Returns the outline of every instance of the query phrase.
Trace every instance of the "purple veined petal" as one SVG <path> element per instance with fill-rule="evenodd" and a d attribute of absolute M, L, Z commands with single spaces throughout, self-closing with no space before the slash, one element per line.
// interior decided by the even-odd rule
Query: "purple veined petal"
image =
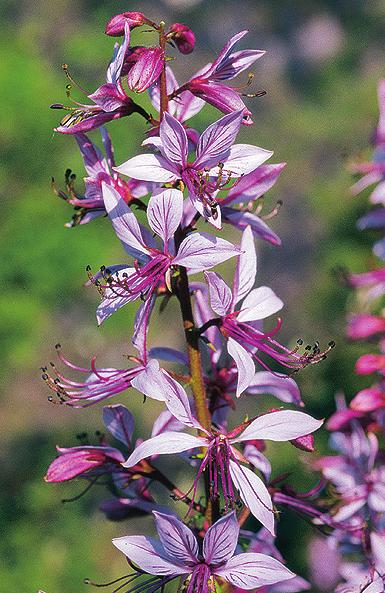
<path fill-rule="evenodd" d="M 207 207 L 203 204 L 201 196 L 195 193 L 192 188 L 189 188 L 189 199 L 191 203 L 197 212 L 208 222 L 217 229 L 220 230 L 222 229 L 222 216 L 220 207 L 218 204 L 215 210 Z M 211 195 L 214 200 L 218 192 L 216 191 Z"/>
<path fill-rule="evenodd" d="M 83 133 L 74 134 L 75 139 L 77 142 L 83 158 L 85 168 L 88 175 L 92 178 L 96 177 L 100 173 L 105 173 L 109 174 L 107 163 L 101 152 L 95 144 Z"/>
<path fill-rule="evenodd" d="M 374 204 L 380 204 L 385 205 L 385 181 L 383 181 L 379 183 L 378 184 L 371 194 L 370 197 L 370 202 Z"/>
<path fill-rule="evenodd" d="M 102 189 L 104 202 L 107 212 L 117 235 L 129 252 L 133 251 L 134 255 L 138 252 L 143 256 L 143 254 L 148 255 L 149 253 L 142 235 L 140 227 L 135 215 L 129 207 L 124 201 L 117 190 L 103 182 Z"/>
<path fill-rule="evenodd" d="M 207 70 L 201 73 L 201 77 L 209 79 L 216 71 L 216 70 L 220 68 L 223 63 L 229 56 L 234 45 L 250 31 L 246 30 L 242 30 L 231 38 L 223 47 L 219 53 L 216 60 L 213 62 Z"/>
<path fill-rule="evenodd" d="M 281 581 L 285 581 L 296 576 L 278 560 L 264 554 L 254 553 L 243 553 L 232 557 L 224 566 L 214 571 L 216 575 L 221 577 L 233 585 L 248 590 L 258 588 L 276 583 Z"/>
<path fill-rule="evenodd" d="M 174 104 L 175 116 L 179 121 L 183 123 L 194 116 L 198 114 L 205 105 L 205 101 L 195 96 L 189 91 L 184 91 L 170 103 Z"/>
<path fill-rule="evenodd" d="M 259 451 L 255 445 L 247 444 L 243 451 L 244 457 L 257 469 L 262 473 L 266 481 L 269 481 L 271 474 L 272 469 L 270 462 L 264 454 L 260 451 Z"/>
<path fill-rule="evenodd" d="M 108 318 L 114 313 L 127 304 L 133 300 L 133 297 L 129 295 L 127 296 L 117 297 L 115 293 L 111 291 L 108 287 L 105 291 L 105 295 L 101 303 L 97 308 L 96 313 L 97 322 L 99 326 Z M 134 270 L 131 268 L 125 268 L 125 270 Z"/>
<path fill-rule="evenodd" d="M 266 286 L 262 286 L 252 290 L 244 300 L 241 307 L 241 310 L 237 318 L 240 322 L 255 321 L 264 319 L 278 312 L 284 305 L 281 299 L 277 297 L 273 290 Z"/>
<path fill-rule="evenodd" d="M 167 161 L 164 157 L 158 155 L 148 154 L 144 154 L 135 156 L 117 167 L 114 167 L 114 170 L 121 174 L 126 175 L 134 179 L 145 181 L 152 181 L 160 183 L 168 183 L 176 181 L 178 178 L 178 169 L 175 167 L 171 167 L 172 164 Z"/>
<path fill-rule="evenodd" d="M 132 415 L 126 407 L 120 404 L 119 404 L 104 406 L 103 409 L 103 422 L 108 431 L 117 439 L 128 447 L 131 446 L 132 437 L 134 429 L 134 419 Z"/>
<path fill-rule="evenodd" d="M 207 166 L 211 166 L 223 160 L 229 153 L 232 145 L 241 127 L 244 115 L 242 111 L 236 111 L 226 115 L 209 126 L 203 133 L 200 138 L 196 153 L 197 157 L 194 163 L 195 169 L 203 168 Z"/>
<path fill-rule="evenodd" d="M 254 213 L 235 209 L 225 206 L 221 206 L 222 216 L 223 222 L 232 225 L 243 232 L 247 226 L 250 226 L 254 235 L 259 239 L 260 238 L 274 245 L 281 245 L 281 240 L 277 234 L 272 230 L 270 228 L 267 223 L 255 214 Z"/>
<path fill-rule="evenodd" d="M 204 446 L 207 446 L 207 440 L 203 437 L 197 437 L 185 433 L 171 432 L 165 432 L 149 439 L 140 444 L 123 464 L 124 467 L 132 467 L 142 460 L 155 455 L 179 453 Z"/>
<path fill-rule="evenodd" d="M 301 398 L 300 390 L 296 382 L 290 377 L 286 375 L 277 373 L 272 373 L 268 371 L 260 371 L 255 374 L 246 392 L 251 395 L 267 394 L 275 396 L 280 400 L 287 403 L 292 403 L 300 406 L 304 405 Z"/>
<path fill-rule="evenodd" d="M 362 593 L 384 593 L 384 582 L 382 578 L 380 577 L 373 581 L 369 586 L 362 590 Z"/>
<path fill-rule="evenodd" d="M 165 410 L 160 413 L 158 417 L 155 421 L 152 429 L 151 436 L 154 437 L 164 432 L 176 432 L 184 430 L 185 425 L 183 424 L 173 416 L 169 410 Z"/>
<path fill-rule="evenodd" d="M 188 150 L 188 142 L 187 135 L 183 126 L 175 117 L 166 112 L 160 125 L 160 137 L 162 144 L 162 151 L 164 156 L 175 165 L 179 168 L 185 166 L 187 162 Z"/>
<path fill-rule="evenodd" d="M 194 232 L 184 239 L 180 246 L 177 254 L 172 264 L 184 266 L 195 272 L 207 270 L 223 262 L 232 257 L 240 254 L 240 248 L 223 239 L 215 237 L 206 233 L 196 233 Z"/>
<path fill-rule="evenodd" d="M 175 349 L 166 347 L 154 347 L 149 350 L 149 357 L 152 358 L 158 359 L 169 362 L 174 362 L 180 364 L 184 366 L 188 366 L 189 362 L 187 354 L 179 351 Z"/>
<path fill-rule="evenodd" d="M 166 248 L 170 239 L 172 238 L 181 221 L 183 210 L 183 193 L 179 190 L 170 188 L 164 190 L 159 193 L 152 195 L 149 201 L 147 211 L 148 222 L 150 227 L 157 235 L 161 237 Z"/>
<path fill-rule="evenodd" d="M 229 354 L 235 362 L 237 368 L 238 374 L 236 393 L 236 397 L 239 398 L 243 392 L 247 389 L 255 374 L 255 367 L 253 359 L 250 353 L 234 339 L 230 337 L 227 341 L 227 349 Z"/>
<path fill-rule="evenodd" d="M 215 71 L 211 77 L 211 79 L 216 81 L 233 79 L 239 74 L 247 69 L 258 59 L 265 55 L 266 51 L 262 50 L 240 50 L 242 51 L 235 52 L 229 55 Z"/>
<path fill-rule="evenodd" d="M 199 422 L 194 417 L 192 413 L 187 395 L 182 386 L 170 376 L 167 372 L 160 369 L 159 364 L 156 360 L 152 359 L 148 363 L 146 367 L 142 373 L 134 378 L 131 383 L 132 386 L 146 395 L 155 399 L 160 399 L 165 402 L 170 412 L 181 422 L 186 426 L 203 430 Z"/>
<path fill-rule="evenodd" d="M 319 429 L 323 425 L 323 420 L 317 420 L 311 416 L 302 412 L 290 410 L 276 411 L 270 412 L 256 418 L 238 437 L 234 438 L 231 442 L 242 442 L 255 439 L 259 440 L 286 441 L 292 440 L 312 433 Z"/>
<path fill-rule="evenodd" d="M 230 311 L 232 300 L 232 294 L 231 290 L 220 275 L 214 272 L 205 272 L 205 276 L 209 289 L 210 303 L 212 310 L 220 316 L 224 316 Z"/>
<path fill-rule="evenodd" d="M 230 472 L 233 483 L 235 487 L 238 491 L 241 499 L 250 511 L 273 536 L 275 534 L 274 517 L 273 504 L 269 493 L 266 487 L 260 478 L 252 471 L 248 468 L 240 465 L 237 462 L 230 460 Z"/>
<path fill-rule="evenodd" d="M 230 114 L 231 113 L 241 111 L 243 115 L 242 125 L 251 125 L 253 122 L 250 117 L 251 113 L 247 108 L 240 96 L 239 92 L 232 88 L 222 84 L 211 83 L 206 83 L 199 81 L 190 81 L 189 85 L 189 90 L 197 97 L 212 105 L 224 113 Z"/>
<path fill-rule="evenodd" d="M 112 60 L 107 70 L 106 78 L 108 83 L 111 83 L 115 85 L 118 83 L 123 65 L 125 56 L 130 43 L 130 31 L 129 27 L 127 23 L 125 23 L 124 32 L 124 38 L 122 44 L 117 43 L 115 44 L 114 53 Z"/>
<path fill-rule="evenodd" d="M 156 294 L 153 294 L 142 303 L 136 313 L 134 324 L 134 329 L 131 341 L 133 345 L 139 352 L 141 360 L 145 363 L 147 362 L 147 334 L 151 315 L 156 299 Z"/>
<path fill-rule="evenodd" d="M 159 576 L 188 574 L 190 571 L 188 567 L 184 567 L 172 562 L 166 554 L 160 542 L 147 536 L 125 536 L 113 539 L 112 542 L 121 552 L 141 569 L 147 573 Z"/>
<path fill-rule="evenodd" d="M 151 146 L 160 151 L 162 150 L 162 142 L 160 137 L 158 136 L 150 136 L 146 138 L 145 138 L 142 143 L 141 145 L 144 146 Z"/>
<path fill-rule="evenodd" d="M 194 309 L 194 315 L 197 326 L 201 326 L 212 318 L 212 312 L 208 302 L 207 288 L 204 286 L 195 290 Z M 217 363 L 220 357 L 222 349 L 222 342 L 219 331 L 215 327 L 211 327 L 204 333 L 210 342 L 214 347 L 215 350 L 210 349 L 210 356 L 213 363 Z"/>
<path fill-rule="evenodd" d="M 257 259 L 253 234 L 250 226 L 247 226 L 243 233 L 240 247 L 242 252 L 238 258 L 233 285 L 233 307 L 249 293 L 254 285 L 257 272 Z"/>
<path fill-rule="evenodd" d="M 235 511 L 233 511 L 220 519 L 210 527 L 205 535 L 203 543 L 203 555 L 207 564 L 212 567 L 216 565 L 222 564 L 232 557 L 237 546 L 240 528 L 239 527 Z"/>
<path fill-rule="evenodd" d="M 106 112 L 113 112 L 123 107 L 127 99 L 126 95 L 123 93 L 119 87 L 112 83 L 105 83 L 99 87 L 95 92 L 89 95 L 89 98 L 99 107 Z"/>
<path fill-rule="evenodd" d="M 179 564 L 186 565 L 191 567 L 199 562 L 198 557 L 199 550 L 197 541 L 192 531 L 181 521 L 175 517 L 154 511 L 153 513 L 159 538 L 163 546 L 165 552 L 168 557 Z"/>
<path fill-rule="evenodd" d="M 262 165 L 240 179 L 238 183 L 229 191 L 223 202 L 225 204 L 234 204 L 256 200 L 264 195 L 276 182 L 279 176 L 287 163 L 283 163 Z"/>
<path fill-rule="evenodd" d="M 231 147 L 227 156 L 224 160 L 224 171 L 230 171 L 233 177 L 236 176 L 246 175 L 261 165 L 274 154 L 273 152 L 256 146 L 245 144 L 236 144 Z M 219 171 L 218 167 L 215 167 L 210 170 L 210 175 L 218 175 Z"/>

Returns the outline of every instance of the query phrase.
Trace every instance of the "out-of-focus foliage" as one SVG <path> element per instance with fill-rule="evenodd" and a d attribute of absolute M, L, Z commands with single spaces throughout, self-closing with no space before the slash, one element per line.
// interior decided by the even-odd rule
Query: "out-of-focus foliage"
<path fill-rule="evenodd" d="M 82 483 L 65 488 L 45 485 L 41 479 L 57 444 L 74 444 L 77 431 L 101 429 L 97 410 L 77 412 L 49 405 L 45 385 L 40 381 L 38 367 L 52 358 L 53 346 L 59 339 L 69 352 L 78 358 L 100 353 L 105 363 L 119 364 L 121 354 L 127 352 L 133 310 L 122 311 L 98 330 L 93 313 L 99 297 L 94 290 L 84 288 L 85 266 L 118 263 L 123 255 L 110 227 L 100 220 L 83 228 L 67 229 L 63 225 L 71 216 L 70 209 L 50 192 L 50 177 L 54 175 L 60 187 L 67 166 L 77 173 L 80 187 L 83 169 L 73 139 L 51 134 L 60 112 L 48 110 L 50 102 L 65 101 L 65 78 L 59 65 L 66 60 L 76 78 L 90 91 L 101 81 L 114 43 L 102 34 L 108 16 L 127 7 L 120 2 L 60 0 L 50 3 L 42 0 L 2 1 L 2 23 L 0 72 L 1 122 L 0 207 L 2 226 L 0 237 L 2 290 L 0 294 L 2 378 L 0 433 L 4 465 L 0 498 L 2 537 L 0 541 L 0 584 L 7 593 L 44 589 L 49 593 L 83 593 L 83 577 L 104 581 L 122 575 L 126 565 L 109 544 L 112 537 L 125 533 L 126 525 L 107 524 L 96 510 L 99 493 L 62 506 L 60 500 L 81 491 Z M 283 249 L 261 246 L 260 281 L 269 283 L 286 300 L 285 329 L 287 339 L 336 340 L 337 346 L 329 360 L 299 376 L 304 398 L 313 414 L 324 417 L 332 411 L 334 392 L 344 390 L 349 398 L 361 383 L 352 373 L 355 356 L 361 352 L 360 346 L 347 344 L 344 337 L 344 316 L 350 292 L 339 284 L 332 270 L 342 265 L 359 272 L 370 257 L 368 241 L 355 230 L 355 219 L 365 208 L 365 195 L 354 200 L 347 195 L 351 179 L 344 169 L 347 159 L 365 147 L 377 117 L 376 82 L 383 75 L 385 12 L 382 2 L 321 0 L 280 2 L 241 0 L 191 2 L 173 1 L 128 3 L 127 9 L 137 8 L 159 19 L 185 21 L 195 29 L 202 49 L 195 55 L 200 65 L 209 60 L 228 36 L 245 27 L 250 28 L 250 46 L 269 49 L 268 55 L 256 64 L 256 87 L 267 89 L 267 96 L 254 102 L 255 126 L 243 132 L 243 137 L 275 151 L 275 161 L 288 161 L 287 169 L 267 200 L 267 208 L 281 197 L 285 205 L 273 225 L 283 238 Z M 283 523 L 291 537 L 280 536 L 285 556 L 293 569 L 304 572 L 308 527 L 288 516 Z M 142 122 L 135 117 L 110 125 L 119 162 L 138 150 Z M 275 474 L 287 468 L 296 470 L 296 451 L 280 445 L 271 449 Z M 139 413 L 141 402 L 129 393 L 124 403 L 134 402 Z M 174 65 L 180 79 L 185 73 L 178 60 Z M 196 123 L 200 127 L 207 123 L 209 110 Z M 148 407 L 143 414 L 143 426 L 148 424 Z M 310 483 L 309 475 L 301 476 L 304 486 Z M 188 58 L 194 72 L 194 54 Z"/>

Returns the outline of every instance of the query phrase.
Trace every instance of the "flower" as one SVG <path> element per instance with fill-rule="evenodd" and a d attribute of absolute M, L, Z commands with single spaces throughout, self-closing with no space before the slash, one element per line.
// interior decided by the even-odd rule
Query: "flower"
<path fill-rule="evenodd" d="M 241 98 L 242 94 L 239 89 L 223 84 L 223 81 L 235 78 L 239 74 L 251 66 L 254 62 L 265 54 L 265 51 L 257 50 L 244 50 L 231 53 L 233 46 L 249 32 L 244 30 L 235 35 L 227 42 L 218 55 L 215 61 L 202 69 L 188 82 L 180 88 L 183 90 L 187 89 L 195 95 L 209 103 L 224 113 L 230 113 L 234 111 L 242 111 L 243 115 L 243 123 L 249 125 L 253 123 L 250 117 L 251 113 L 247 108 Z"/>
<path fill-rule="evenodd" d="M 171 41 L 174 42 L 178 49 L 182 54 L 190 54 L 194 50 L 195 44 L 195 34 L 190 28 L 183 24 L 179 23 L 174 23 L 170 28 L 166 38 Z"/>
<path fill-rule="evenodd" d="M 74 207 L 75 211 L 71 222 L 66 224 L 67 228 L 81 224 L 85 224 L 97 218 L 106 214 L 102 192 L 102 183 L 104 182 L 116 189 L 126 203 L 131 203 L 149 193 L 152 184 L 146 184 L 132 179 L 127 181 L 123 180 L 112 168 L 115 164 L 113 149 L 109 135 L 105 127 L 100 128 L 104 148 L 106 153 L 106 158 L 101 152 L 97 146 L 83 133 L 74 134 L 82 155 L 86 171 L 89 176 L 84 179 L 85 185 L 85 194 L 81 195 L 75 192 L 74 187 L 75 176 L 71 174 L 71 170 L 66 170 L 66 183 L 69 195 L 57 190 L 54 185 L 55 193 Z"/>
<path fill-rule="evenodd" d="M 272 152 L 247 144 L 233 144 L 241 125 L 243 117 L 241 110 L 225 116 L 208 127 L 200 137 L 195 159 L 192 163 L 188 162 L 188 139 L 184 126 L 174 117 L 166 112 L 160 126 L 160 137 L 149 138 L 143 142 L 154 144 L 160 151 L 161 155 L 147 154 L 135 156 L 116 168 L 118 172 L 136 179 L 161 183 L 174 183 L 181 180 L 187 187 L 190 199 L 198 212 L 217 228 L 221 228 L 220 210 L 215 198 L 219 190 L 224 189 L 231 180 L 251 172 L 272 156 Z"/>
<path fill-rule="evenodd" d="M 235 512 L 230 513 L 219 520 L 208 529 L 203 540 L 202 552 L 200 552 L 197 540 L 193 532 L 177 518 L 153 511 L 159 540 L 144 536 L 126 536 L 113 539 L 113 544 L 126 555 L 129 560 L 139 567 L 140 571 L 129 582 L 133 582 L 143 572 L 159 578 L 148 580 L 148 590 L 153 593 L 175 578 L 180 577 L 185 578 L 186 593 L 209 593 L 215 591 L 215 582 L 223 580 L 236 587 L 242 587 L 247 590 L 294 578 L 294 574 L 276 559 L 260 553 L 247 553 L 235 554 L 238 541 L 239 529 Z M 136 590 L 135 585 L 131 591 Z"/>
<path fill-rule="evenodd" d="M 93 101 L 93 105 L 84 104 L 75 102 L 76 106 L 67 108 L 60 104 L 53 104 L 50 108 L 61 109 L 67 109 L 71 112 L 63 118 L 55 131 L 65 134 L 76 134 L 80 132 L 85 132 L 95 128 L 99 127 L 109 121 L 123 117 L 131 114 L 139 109 L 125 92 L 120 79 L 126 53 L 129 45 L 130 37 L 129 27 L 126 22 L 125 27 L 125 37 L 122 45 L 115 44 L 114 54 L 106 75 L 106 83 L 101 86 L 93 93 L 89 95 L 84 91 L 85 94 Z M 67 66 L 65 69 L 69 77 Z"/>
<path fill-rule="evenodd" d="M 240 249 L 223 239 L 214 237 L 206 233 L 190 233 L 175 249 L 173 237 L 181 221 L 183 208 L 183 193 L 176 189 L 166 189 L 152 195 L 148 203 L 147 214 L 148 223 L 152 231 L 162 239 L 163 247 L 159 249 L 149 232 L 140 227 L 134 214 L 114 188 L 103 183 L 103 195 L 105 206 L 116 233 L 128 253 L 137 259 L 134 267 L 126 268 L 121 266 L 112 273 L 105 272 L 104 277 L 106 284 L 98 286 L 104 291 L 103 299 L 97 310 L 97 319 L 100 324 L 114 312 L 129 302 L 138 298 L 150 299 L 155 293 L 162 282 L 170 289 L 171 270 L 175 266 L 185 266 L 188 270 L 196 272 L 206 270 L 238 254 Z"/>
<path fill-rule="evenodd" d="M 320 360 L 325 356 L 326 352 L 321 353 L 316 345 L 312 352 L 301 355 L 297 354 L 296 350 L 291 351 L 272 338 L 280 328 L 282 323 L 280 318 L 275 329 L 270 332 L 263 332 L 260 321 L 277 312 L 283 307 L 283 303 L 269 287 L 264 286 L 257 288 L 253 288 L 257 269 L 257 261 L 253 236 L 251 228 L 247 227 L 243 233 L 241 245 L 242 252 L 238 259 L 232 291 L 219 274 L 214 272 L 204 273 L 209 287 L 210 301 L 212 310 L 220 316 L 217 321 L 213 320 L 213 324 L 217 325 L 226 340 L 228 353 L 235 361 L 238 371 L 237 398 L 241 395 L 251 383 L 255 374 L 254 358 L 264 369 L 269 370 L 269 366 L 261 359 L 261 354 L 265 354 L 285 368 L 297 370 L 312 362 Z M 243 299 L 241 309 L 235 310 L 236 305 Z"/>
<path fill-rule="evenodd" d="M 126 23 L 130 29 L 141 26 L 145 24 L 152 27 L 153 23 L 141 12 L 125 12 L 113 16 L 108 22 L 106 26 L 105 33 L 110 36 L 115 36 L 113 37 L 121 36 L 125 34 L 125 29 Z"/>
<path fill-rule="evenodd" d="M 384 317 L 362 313 L 362 314 L 351 315 L 348 321 L 347 335 L 351 340 L 367 339 L 378 334 L 383 335 L 385 332 L 385 321 Z"/>
<path fill-rule="evenodd" d="M 226 433 L 213 428 L 209 431 L 202 427 L 192 413 L 186 392 L 174 379 L 160 376 L 155 366 L 150 361 L 145 371 L 136 381 L 136 388 L 146 395 L 154 390 L 155 385 L 165 395 L 170 412 L 186 427 L 198 429 L 206 436 L 195 436 L 185 433 L 168 431 L 141 443 L 132 453 L 123 465 L 129 468 L 136 465 L 139 461 L 155 454 L 179 453 L 197 448 L 204 448 L 204 454 L 193 484 L 193 500 L 196 493 L 200 477 L 204 471 L 208 471 L 211 487 L 211 497 L 216 500 L 221 485 L 226 509 L 234 503 L 237 497 L 236 491 L 239 490 L 239 495 L 252 514 L 272 533 L 274 532 L 274 515 L 270 494 L 260 478 L 252 470 L 240 464 L 246 460 L 234 444 L 258 440 L 288 441 L 312 433 L 322 425 L 323 421 L 319 421 L 306 414 L 296 411 L 277 411 L 265 414 L 242 424 L 231 431 Z"/>
<path fill-rule="evenodd" d="M 139 46 L 129 49 L 126 55 L 122 71 L 122 75 L 127 75 L 127 83 L 130 90 L 140 93 L 143 92 L 157 81 L 163 69 L 165 61 L 164 51 L 159 47 L 145 47 Z"/>

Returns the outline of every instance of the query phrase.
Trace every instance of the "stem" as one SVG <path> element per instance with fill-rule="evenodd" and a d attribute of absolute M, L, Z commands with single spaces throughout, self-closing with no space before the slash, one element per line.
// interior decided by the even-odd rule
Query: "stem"
<path fill-rule="evenodd" d="M 164 60 L 163 68 L 160 77 L 160 121 L 162 121 L 163 116 L 164 112 L 166 112 L 168 108 L 167 84 L 166 71 L 165 48 L 166 50 L 166 38 L 164 32 L 165 23 L 162 20 L 159 25 L 159 45 L 163 52 Z"/>

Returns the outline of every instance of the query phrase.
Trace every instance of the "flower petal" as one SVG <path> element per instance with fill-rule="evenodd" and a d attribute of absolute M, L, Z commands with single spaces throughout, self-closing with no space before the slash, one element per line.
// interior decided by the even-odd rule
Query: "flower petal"
<path fill-rule="evenodd" d="M 245 144 L 236 144 L 231 147 L 227 156 L 224 160 L 224 170 L 232 172 L 232 176 L 241 176 L 249 173 L 261 165 L 274 154 L 273 152 L 256 146 Z M 210 170 L 210 175 L 218 175 L 219 171 L 218 166 Z"/>
<path fill-rule="evenodd" d="M 237 519 L 235 510 L 220 519 L 209 528 L 204 538 L 203 545 L 203 555 L 207 564 L 212 566 L 224 563 L 232 557 L 238 544 L 238 539 L 240 528 Z"/>
<path fill-rule="evenodd" d="M 231 290 L 220 275 L 214 272 L 205 272 L 205 277 L 209 287 L 210 303 L 212 310 L 220 316 L 225 316 L 229 311 L 232 301 L 232 294 Z"/>
<path fill-rule="evenodd" d="M 264 286 L 252 290 L 245 299 L 242 304 L 241 310 L 237 318 L 241 322 L 262 320 L 279 311 L 284 305 L 282 301 L 274 292 L 271 288 Z"/>
<path fill-rule="evenodd" d="M 223 567 L 215 570 L 215 574 L 221 577 L 233 585 L 247 590 L 269 585 L 295 577 L 296 575 L 293 573 L 280 562 L 274 558 L 261 553 L 244 553 L 235 556 L 228 561 Z"/>
<path fill-rule="evenodd" d="M 257 418 L 237 437 L 231 440 L 234 442 L 242 442 L 256 439 L 278 441 L 286 441 L 310 434 L 320 428 L 323 424 L 323 420 L 317 420 L 309 415 L 302 412 L 289 410 L 283 410 L 267 413 Z"/>
<path fill-rule="evenodd" d="M 255 374 L 255 366 L 251 354 L 244 348 L 237 341 L 230 337 L 227 342 L 227 349 L 229 354 L 234 360 L 237 366 L 238 376 L 236 395 L 239 398 L 242 393 L 247 389 Z"/>
<path fill-rule="evenodd" d="M 255 214 L 246 211 L 246 212 L 225 206 L 221 206 L 223 222 L 232 225 L 243 232 L 247 226 L 250 226 L 254 235 L 259 239 L 260 238 L 274 245 L 281 245 L 281 241 L 279 237 L 275 232 L 271 230 L 267 223 Z"/>
<path fill-rule="evenodd" d="M 183 193 L 179 190 L 170 188 L 162 191 L 152 196 L 149 201 L 147 211 L 148 222 L 150 227 L 157 235 L 161 237 L 166 247 L 168 242 L 173 236 L 181 221 L 183 210 Z"/>
<path fill-rule="evenodd" d="M 168 454 L 178 453 L 199 447 L 205 446 L 206 440 L 201 437 L 196 437 L 185 433 L 171 432 L 165 432 L 143 442 L 139 445 L 122 465 L 129 468 L 134 466 L 140 461 L 153 455 Z"/>
<path fill-rule="evenodd" d="M 170 164 L 164 157 L 151 154 L 144 154 L 135 156 L 114 169 L 119 173 L 133 178 L 145 181 L 152 181 L 160 183 L 164 183 L 176 181 L 178 177 L 176 170 L 170 168 Z"/>
<path fill-rule="evenodd" d="M 231 460 L 230 463 L 230 472 L 233 483 L 235 487 L 239 492 L 240 497 L 250 511 L 273 536 L 274 534 L 274 517 L 273 504 L 269 493 L 266 487 L 260 478 L 251 470 Z"/>
<path fill-rule="evenodd" d="M 184 565 L 188 565 L 192 566 L 199 562 L 198 557 L 199 550 L 197 541 L 192 531 L 181 521 L 177 518 L 169 515 L 154 511 L 156 526 L 159 537 L 167 556 L 179 563 Z"/>
<path fill-rule="evenodd" d="M 253 234 L 250 226 L 247 226 L 243 233 L 240 247 L 242 251 L 238 259 L 236 270 L 234 278 L 233 289 L 234 300 L 233 301 L 233 307 L 249 293 L 254 285 L 257 271 L 257 259 Z"/>
<path fill-rule="evenodd" d="M 194 164 L 194 168 L 197 169 L 216 164 L 229 154 L 232 145 L 241 127 L 244 115 L 242 111 L 235 111 L 223 117 L 209 126 L 201 135 L 197 149 L 197 158 Z"/>
<path fill-rule="evenodd" d="M 134 419 L 132 415 L 126 407 L 120 404 L 116 404 L 103 407 L 103 421 L 108 431 L 117 439 L 130 448 L 134 427 Z"/>
<path fill-rule="evenodd" d="M 166 112 L 160 125 L 160 135 L 162 146 L 162 153 L 167 159 L 179 167 L 183 167 L 186 165 L 188 153 L 188 140 L 187 135 L 183 126 L 175 117 Z"/>
<path fill-rule="evenodd" d="M 150 537 L 138 535 L 139 536 L 125 536 L 113 539 L 112 542 L 130 561 L 136 564 L 139 568 L 147 573 L 159 576 L 189 574 L 189 568 L 181 566 L 170 561 L 163 548 L 160 542 Z"/>
<path fill-rule="evenodd" d="M 182 265 L 195 272 L 206 270 L 219 264 L 240 253 L 240 248 L 223 239 L 215 237 L 206 233 L 193 233 L 184 239 L 180 246 L 177 254 L 172 263 Z"/>
<path fill-rule="evenodd" d="M 261 371 L 256 373 L 247 390 L 247 393 L 252 395 L 259 394 L 270 394 L 276 397 L 283 402 L 292 403 L 301 406 L 303 405 L 299 388 L 296 382 L 290 377 L 286 375 L 277 373 L 272 373 L 268 371 Z"/>

